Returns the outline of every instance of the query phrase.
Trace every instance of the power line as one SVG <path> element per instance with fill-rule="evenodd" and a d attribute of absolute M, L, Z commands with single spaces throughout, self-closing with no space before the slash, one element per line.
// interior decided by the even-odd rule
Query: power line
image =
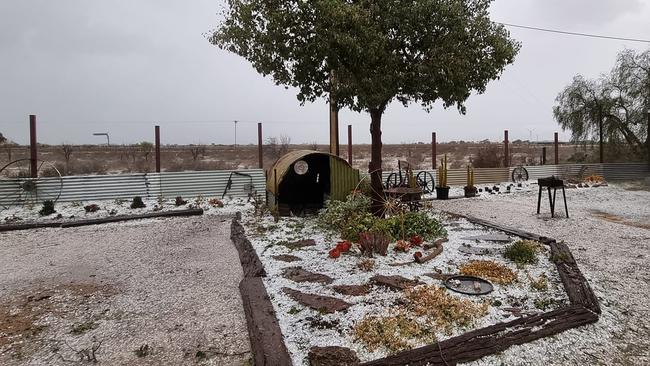
<path fill-rule="evenodd" d="M 499 22 L 494 23 L 510 27 L 526 29 L 546 32 L 585 37 L 605 39 L 627 41 L 633 42 L 650 43 L 650 40 L 639 39 L 620 37 L 583 33 L 566 31 L 551 29 L 528 26 Z"/>

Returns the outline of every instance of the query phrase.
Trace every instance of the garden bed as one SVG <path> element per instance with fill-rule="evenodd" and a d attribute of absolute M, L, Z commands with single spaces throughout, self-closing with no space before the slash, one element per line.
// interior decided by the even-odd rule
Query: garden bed
<path fill-rule="evenodd" d="M 429 219 L 437 219 L 445 229 L 430 233 L 425 241 L 404 252 L 394 251 L 396 244 L 393 239 L 386 254 L 367 258 L 356 244 L 341 253 L 330 253 L 341 239 L 338 233 L 323 229 L 323 223 L 314 218 L 284 218 L 277 222 L 270 216 L 259 216 L 247 211 L 242 218 L 248 252 L 241 260 L 254 269 L 249 276 L 261 278 L 277 318 L 277 331 L 270 333 L 277 339 L 279 331 L 294 365 L 308 365 L 310 358 L 314 360 L 335 354 L 353 364 L 356 360 L 370 364 L 385 365 L 465 362 L 502 350 L 513 344 L 520 344 L 597 320 L 598 305 L 566 246 L 553 240 L 500 227 L 490 227 L 473 219 L 439 213 L 425 213 Z M 468 274 L 491 280 L 495 290 L 484 296 L 465 295 L 445 289 L 444 281 L 451 275 Z M 534 259 L 513 261 L 504 256 L 506 249 L 516 243 L 534 248 Z M 426 258 L 438 250 L 441 243 L 443 252 L 424 263 L 415 262 L 416 251 Z M 246 289 L 241 288 L 244 299 Z"/>

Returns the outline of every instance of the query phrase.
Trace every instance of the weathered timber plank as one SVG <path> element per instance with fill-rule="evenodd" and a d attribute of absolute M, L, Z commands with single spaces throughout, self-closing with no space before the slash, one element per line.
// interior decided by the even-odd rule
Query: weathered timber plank
<path fill-rule="evenodd" d="M 575 305 L 581 305 L 599 314 L 601 313 L 599 302 L 588 282 L 581 272 L 573 256 L 568 247 L 565 243 L 550 242 L 551 254 L 551 258 L 555 263 L 558 269 L 559 274 L 570 301 Z"/>
<path fill-rule="evenodd" d="M 377 360 L 364 363 L 363 366 L 389 366 L 408 365 L 412 366 L 435 365 L 454 365 L 458 363 L 469 362 L 491 354 L 503 351 L 513 345 L 518 345 L 559 333 L 565 330 L 597 321 L 599 316 L 582 306 L 572 306 L 537 315 L 522 318 L 506 323 L 502 323 L 473 331 L 464 334 L 444 341 Z"/>
<path fill-rule="evenodd" d="M 249 336 L 255 366 L 276 366 L 292 365 L 292 361 L 286 348 L 276 315 L 261 278 L 259 277 L 245 277 L 241 282 L 239 286 L 246 318 Z"/>
<path fill-rule="evenodd" d="M 246 235 L 243 227 L 239 221 L 241 216 L 239 213 L 233 220 L 231 226 L 231 238 L 238 252 L 243 271 L 245 277 L 265 277 L 266 273 L 262 263 L 252 245 Z"/>

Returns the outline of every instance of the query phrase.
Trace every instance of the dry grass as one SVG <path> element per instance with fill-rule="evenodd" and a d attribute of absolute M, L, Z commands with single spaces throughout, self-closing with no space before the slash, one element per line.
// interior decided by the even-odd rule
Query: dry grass
<path fill-rule="evenodd" d="M 414 344 L 421 341 L 431 342 L 435 341 L 435 335 L 431 330 L 417 321 L 412 317 L 402 312 L 397 315 L 388 317 L 368 316 L 363 319 L 355 326 L 354 331 L 356 339 L 362 342 L 369 351 L 373 352 L 378 349 L 383 348 L 387 349 L 390 353 L 394 353 L 413 348 Z"/>
<path fill-rule="evenodd" d="M 617 215 L 608 213 L 603 211 L 593 210 L 592 213 L 593 216 L 602 220 L 619 224 L 631 227 L 647 229 L 650 230 L 650 223 L 644 223 L 631 220 L 625 218 Z"/>
<path fill-rule="evenodd" d="M 507 285 L 513 282 L 517 277 L 516 273 L 504 265 L 491 261 L 470 261 L 470 262 L 461 266 L 460 271 L 463 275 L 475 276 L 486 279 L 499 284 Z"/>

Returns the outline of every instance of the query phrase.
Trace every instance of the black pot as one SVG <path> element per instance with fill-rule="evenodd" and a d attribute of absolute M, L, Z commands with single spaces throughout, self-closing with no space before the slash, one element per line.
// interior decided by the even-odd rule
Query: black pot
<path fill-rule="evenodd" d="M 435 187 L 436 193 L 436 198 L 439 199 L 448 199 L 449 197 L 449 193 L 450 187 Z"/>
<path fill-rule="evenodd" d="M 475 197 L 477 193 L 477 188 L 474 186 L 465 186 L 464 189 L 464 196 L 467 198 Z"/>

